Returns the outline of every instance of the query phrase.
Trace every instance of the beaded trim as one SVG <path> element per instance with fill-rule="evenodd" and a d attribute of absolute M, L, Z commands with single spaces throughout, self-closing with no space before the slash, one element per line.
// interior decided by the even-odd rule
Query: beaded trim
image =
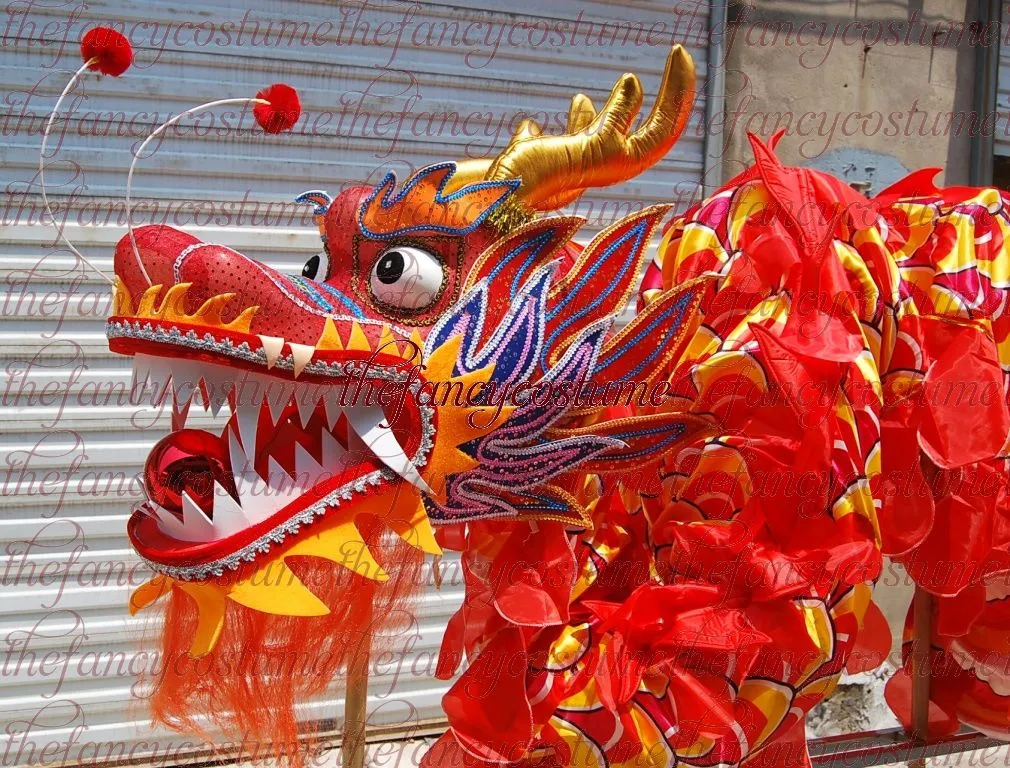
<path fill-rule="evenodd" d="M 509 197 L 504 200 L 501 205 L 495 208 L 487 218 L 487 223 L 494 227 L 497 232 L 504 235 L 535 220 L 538 216 L 537 212 L 529 208 L 517 197 Z"/>

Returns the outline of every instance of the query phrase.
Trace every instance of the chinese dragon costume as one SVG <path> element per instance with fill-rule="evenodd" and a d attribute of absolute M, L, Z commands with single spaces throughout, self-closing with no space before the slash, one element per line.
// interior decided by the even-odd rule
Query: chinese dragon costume
<path fill-rule="evenodd" d="M 931 733 L 951 732 L 959 722 L 997 736 L 1010 736 L 1009 506 L 1006 491 L 1010 205 L 998 189 L 935 188 L 932 172 L 918 172 L 869 200 L 828 174 L 781 165 L 770 146 L 752 137 L 755 165 L 664 225 L 671 207 L 659 204 L 612 223 L 583 247 L 572 241 L 583 220 L 556 212 L 591 189 L 631 179 L 666 155 L 687 124 L 693 104 L 694 65 L 679 45 L 671 51 L 654 107 L 638 122 L 643 90 L 635 75 L 623 75 L 600 110 L 580 93 L 571 102 L 566 134 L 549 136 L 526 120 L 497 157 L 423 167 L 408 179 L 301 196 L 314 210 L 323 246 L 298 275 L 281 274 L 231 249 L 166 226 L 133 227 L 115 251 L 115 300 L 107 332 L 112 350 L 128 355 L 154 398 L 172 409 L 173 431 L 153 448 L 144 471 L 148 497 L 129 518 L 129 540 L 156 575 L 131 596 L 130 611 L 164 605 L 163 660 L 151 700 L 155 719 L 177 727 L 216 727 L 274 742 L 279 754 L 297 760 L 295 702 L 322 692 L 353 654 L 357 641 L 402 614 L 427 555 L 461 552 L 466 598 L 446 627 L 437 674 L 455 681 L 442 701 L 450 727 L 424 758 L 430 766 L 805 766 L 804 715 L 832 692 L 842 672 L 873 668 L 890 652 L 890 634 L 871 593 L 887 554 L 935 597 Z M 297 119 L 297 96 L 277 85 L 254 100 L 265 130 L 283 130 Z M 214 412 L 231 414 L 221 434 L 185 426 L 193 398 Z M 905 667 L 888 684 L 887 700 L 907 724 L 911 670 Z M 609 384 L 644 389 L 622 402 L 596 402 L 579 394 Z M 106 55 L 93 39 L 85 63 L 101 69 Z M 631 302 L 638 312 L 618 331 L 613 324 Z"/>

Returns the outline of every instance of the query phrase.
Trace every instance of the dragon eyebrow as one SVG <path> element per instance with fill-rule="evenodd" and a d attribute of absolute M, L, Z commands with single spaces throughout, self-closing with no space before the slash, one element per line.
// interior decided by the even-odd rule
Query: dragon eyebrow
<path fill-rule="evenodd" d="M 443 193 L 456 170 L 456 163 L 450 162 L 432 165 L 420 170 L 396 192 L 396 174 L 389 172 L 359 207 L 358 222 L 362 233 L 373 239 L 386 239 L 407 234 L 422 233 L 448 235 L 464 235 L 473 231 L 519 188 L 520 179 L 513 179 L 475 182 L 448 194 Z"/>

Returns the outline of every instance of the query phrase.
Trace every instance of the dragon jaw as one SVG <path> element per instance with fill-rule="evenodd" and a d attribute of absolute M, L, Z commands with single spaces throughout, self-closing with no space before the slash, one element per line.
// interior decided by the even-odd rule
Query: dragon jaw
<path fill-rule="evenodd" d="M 307 616 L 328 614 L 329 609 L 285 564 L 286 557 L 321 557 L 378 583 L 388 579 L 356 521 L 360 513 L 379 518 L 384 527 L 421 552 L 442 554 L 421 499 L 438 497 L 444 483 L 435 472 L 467 469 L 472 462 L 446 435 L 481 437 L 509 416 L 511 408 L 438 409 L 416 395 L 427 384 L 469 387 L 488 377 L 493 367 L 455 375 L 460 340 L 454 338 L 420 360 L 421 338 L 397 339 L 389 329 L 373 350 L 361 326 L 352 320 L 340 327 L 330 318 L 317 345 L 306 352 L 301 345 L 248 333 L 248 322 L 257 308 L 248 308 L 226 323 L 216 309 L 232 298 L 216 296 L 191 315 L 178 310 L 187 286 L 174 286 L 158 303 L 159 285 L 144 293 L 136 307 L 121 283 L 108 329 L 111 349 L 133 355 L 135 375 L 155 405 L 171 404 L 173 431 L 151 451 L 145 471 L 149 498 L 137 507 L 127 526 L 132 544 L 158 575 L 133 594 L 131 612 L 149 605 L 176 585 L 200 606 L 200 623 L 190 651 L 194 657 L 211 651 L 222 631 L 226 599 L 266 613 Z M 185 424 L 197 391 L 204 406 L 216 415 L 227 402 L 232 413 L 220 434 L 190 429 Z M 469 414 L 483 415 L 478 428 L 462 421 Z M 442 440 L 436 445 L 437 424 L 442 423 Z M 382 398 L 398 387 L 400 398 Z"/>

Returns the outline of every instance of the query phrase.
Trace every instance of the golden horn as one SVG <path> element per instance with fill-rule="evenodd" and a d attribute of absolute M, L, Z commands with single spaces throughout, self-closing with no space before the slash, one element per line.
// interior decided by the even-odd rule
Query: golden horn
<path fill-rule="evenodd" d="M 672 147 L 684 129 L 691 114 L 695 85 L 695 70 L 690 56 L 682 46 L 676 44 L 670 52 L 654 106 L 638 130 L 631 133 L 631 127 L 641 107 L 643 90 L 636 75 L 626 74 L 619 79 L 604 107 L 596 114 L 590 100 L 581 94 L 574 96 L 569 114 L 568 133 L 557 136 L 541 136 L 524 122 L 506 148 L 491 164 L 485 177 L 490 180 L 522 178 L 522 185 L 516 194 L 518 201 L 532 211 L 552 210 L 575 199 L 587 188 L 607 186 L 632 178 L 660 160 Z"/>
<path fill-rule="evenodd" d="M 570 107 L 567 124 L 567 133 L 574 133 L 584 129 L 596 118 L 596 111 L 590 99 L 586 94 L 578 93 L 573 96 Z"/>
<path fill-rule="evenodd" d="M 487 180 L 495 157 L 469 159 L 456 162 L 456 170 L 446 185 L 444 192 L 449 194 L 471 184 Z M 578 92 L 572 99 L 567 121 L 567 132 L 572 133 L 585 129 L 597 115 L 589 96 Z M 519 123 L 505 151 L 521 139 L 532 138 L 542 135 L 542 129 L 532 119 L 526 118 Z"/>

